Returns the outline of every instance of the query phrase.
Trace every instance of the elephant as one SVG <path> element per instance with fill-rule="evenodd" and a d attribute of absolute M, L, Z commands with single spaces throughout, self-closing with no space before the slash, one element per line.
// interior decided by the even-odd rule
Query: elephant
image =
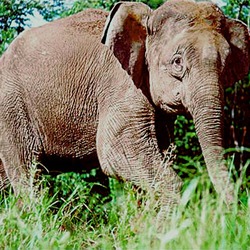
<path fill-rule="evenodd" d="M 74 164 L 80 163 L 79 168 L 83 169 L 93 162 L 98 161 L 103 172 L 109 176 L 128 181 L 149 191 L 155 192 L 164 213 L 169 214 L 178 203 L 180 196 L 181 180 L 171 166 L 171 162 L 166 160 L 157 140 L 156 112 L 154 107 L 140 89 L 136 87 L 133 81 L 110 49 L 101 42 L 102 31 L 107 15 L 105 11 L 90 9 L 71 17 L 61 19 L 23 32 L 12 42 L 0 60 L 0 155 L 1 167 L 22 204 L 22 197 L 26 196 L 30 189 L 30 172 L 34 162 L 43 164 L 50 172 L 55 166 L 60 169 L 60 163 L 67 162 Z"/>
<path fill-rule="evenodd" d="M 110 48 L 133 80 L 135 84 L 155 107 L 161 110 L 167 115 L 189 113 L 193 119 L 196 131 L 210 178 L 217 192 L 229 206 L 234 200 L 234 186 L 223 156 L 224 148 L 223 138 L 224 124 L 223 120 L 224 106 L 224 88 L 233 84 L 244 77 L 249 72 L 249 55 L 250 51 L 249 40 L 249 32 L 246 25 L 240 21 L 228 18 L 223 13 L 216 5 L 210 2 L 196 2 L 189 0 L 168 0 L 156 10 L 151 10 L 148 6 L 142 3 L 124 2 L 117 3 L 111 11 L 106 22 L 102 38 L 102 42 Z M 164 123 L 169 124 L 168 119 Z"/>

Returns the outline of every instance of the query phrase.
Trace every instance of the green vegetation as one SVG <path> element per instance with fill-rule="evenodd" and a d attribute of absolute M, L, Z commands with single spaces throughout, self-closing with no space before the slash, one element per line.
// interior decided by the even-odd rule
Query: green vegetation
<path fill-rule="evenodd" d="M 230 169 L 236 181 L 235 191 L 238 195 L 238 200 L 231 208 L 227 208 L 216 195 L 203 164 L 200 148 L 194 130 L 194 125 L 187 117 L 179 116 L 175 124 L 175 142 L 178 156 L 175 167 L 184 182 L 181 206 L 170 219 L 157 219 L 157 202 L 148 194 L 138 192 L 129 184 L 110 179 L 107 187 L 101 185 L 97 180 L 88 177 L 95 177 L 95 172 L 78 174 L 73 173 L 63 174 L 56 177 L 42 176 L 37 185 L 39 189 L 39 195 L 35 196 L 34 187 L 31 187 L 30 197 L 23 201 L 23 207 L 18 206 L 18 199 L 13 196 L 12 189 L 0 192 L 0 249 L 127 249 L 249 249 L 250 243 L 250 197 L 249 193 L 250 181 L 249 172 L 250 158 L 250 138 L 248 129 L 250 128 L 250 83 L 248 76 L 233 87 L 225 90 L 226 103 L 225 108 L 225 138 Z M 47 20 L 52 20 L 61 16 L 70 15 L 88 7 L 110 9 L 116 0 L 101 0 L 75 1 L 70 9 L 63 0 L 44 0 L 35 1 L 25 0 L 2 0 L 0 4 L 0 55 L 6 49 L 8 44 L 30 23 L 30 16 L 37 11 Z M 223 10 L 229 16 L 240 19 L 249 25 L 249 10 L 248 1 L 240 0 L 228 0 Z M 162 0 L 143 0 L 154 9 L 163 2 Z M 101 193 L 99 187 L 106 191 Z"/>
<path fill-rule="evenodd" d="M 40 180 L 43 188 L 40 187 L 39 196 L 35 197 L 31 187 L 31 195 L 24 200 L 24 205 L 21 210 L 17 204 L 17 199 L 11 194 L 2 193 L 0 199 L 0 249 L 113 249 L 245 249 L 249 249 L 250 241 L 250 204 L 241 190 L 239 194 L 242 201 L 239 205 L 235 203 L 229 210 L 211 191 L 210 181 L 205 171 L 201 171 L 199 175 L 191 179 L 187 179 L 182 198 L 181 205 L 176 213 L 170 219 L 157 219 L 157 204 L 151 195 L 135 191 L 133 187 L 127 183 L 123 184 L 115 180 L 110 180 L 111 194 L 105 197 L 91 192 L 94 183 L 89 183 L 85 186 L 83 181 L 76 176 L 72 175 L 70 177 L 73 184 L 68 192 L 64 196 L 59 190 L 51 196 L 47 181 L 44 177 Z M 55 180 L 55 184 L 59 184 L 64 191 L 68 188 L 69 181 L 63 177 Z M 236 191 L 240 185 L 238 180 Z"/>

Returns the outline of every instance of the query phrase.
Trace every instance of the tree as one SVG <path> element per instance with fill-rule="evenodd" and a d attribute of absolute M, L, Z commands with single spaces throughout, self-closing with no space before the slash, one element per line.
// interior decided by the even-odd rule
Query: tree
<path fill-rule="evenodd" d="M 59 16 L 60 13 L 66 9 L 63 0 L 55 0 L 51 1 L 47 0 L 35 0 L 37 1 L 29 0 L 2 0 L 0 3 L 0 54 L 2 54 L 13 39 L 26 28 L 30 26 L 30 17 L 34 15 L 36 11 L 42 15 L 44 19 L 49 21 L 54 19 L 54 18 Z"/>
<path fill-rule="evenodd" d="M 249 1 L 247 0 L 224 0 L 224 1 L 226 4 L 222 8 L 225 14 L 233 18 L 239 19 L 240 20 L 247 24 L 249 27 L 250 22 L 249 9 Z"/>

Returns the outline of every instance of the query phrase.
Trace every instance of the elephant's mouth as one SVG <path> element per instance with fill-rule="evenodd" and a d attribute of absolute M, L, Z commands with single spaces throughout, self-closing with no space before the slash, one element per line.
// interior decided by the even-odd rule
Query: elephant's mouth
<path fill-rule="evenodd" d="M 160 102 L 160 108 L 166 112 L 166 113 L 171 114 L 182 114 L 186 112 L 185 107 L 180 103 L 166 103 Z"/>

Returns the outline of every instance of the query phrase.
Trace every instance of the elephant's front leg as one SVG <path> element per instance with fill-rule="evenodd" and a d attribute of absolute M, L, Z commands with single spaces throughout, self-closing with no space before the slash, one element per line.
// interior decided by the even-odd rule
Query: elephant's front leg
<path fill-rule="evenodd" d="M 99 161 L 104 172 L 109 175 L 129 181 L 147 190 L 156 192 L 160 199 L 162 209 L 168 213 L 174 209 L 179 202 L 180 198 L 180 189 L 182 184 L 181 180 L 170 165 L 165 163 L 162 155 L 159 149 L 156 137 L 155 128 L 155 115 L 153 111 L 147 107 L 143 108 L 139 107 L 131 109 L 131 105 L 127 108 L 120 108 L 116 106 L 109 108 L 109 112 L 100 116 L 97 135 L 97 150 Z"/>

